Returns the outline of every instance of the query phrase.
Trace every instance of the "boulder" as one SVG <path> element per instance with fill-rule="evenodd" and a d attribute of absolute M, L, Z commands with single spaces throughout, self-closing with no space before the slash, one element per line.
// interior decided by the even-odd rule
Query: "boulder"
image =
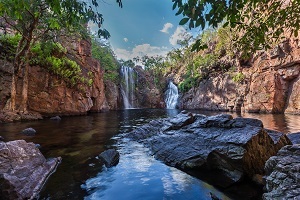
<path fill-rule="evenodd" d="M 107 168 L 109 168 L 113 166 L 116 166 L 118 164 L 119 160 L 120 157 L 119 152 L 114 149 L 109 149 L 105 151 L 100 154 L 99 156 L 104 163 Z"/>
<path fill-rule="evenodd" d="M 277 155 L 272 157 L 267 161 L 265 166 L 266 176 L 266 193 L 263 194 L 263 199 L 267 200 L 280 199 L 292 200 L 296 199 L 300 199 L 300 169 L 299 171 L 300 165 L 300 144 L 295 144 L 293 145 L 288 145 L 284 147 L 279 151 Z"/>
<path fill-rule="evenodd" d="M 286 136 L 291 140 L 291 142 L 294 144 L 300 144 L 300 132 L 296 132 L 298 133 L 291 133 Z"/>
<path fill-rule="evenodd" d="M 31 128 L 27 128 L 23 130 L 22 131 L 21 133 L 27 136 L 34 136 L 36 134 L 36 130 L 30 127 Z"/>
<path fill-rule="evenodd" d="M 155 157 L 167 164 L 197 176 L 208 181 L 213 184 L 225 188 L 230 187 L 246 178 L 250 180 L 260 175 L 264 175 L 264 167 L 266 160 L 275 155 L 281 147 L 291 143 L 287 137 L 281 133 L 264 129 L 261 121 L 256 119 L 240 118 L 233 119 L 231 115 L 225 114 L 214 116 L 207 116 L 183 112 L 172 118 L 160 119 L 151 121 L 149 124 L 144 125 L 129 133 L 128 137 L 143 143 L 152 150 Z"/>
<path fill-rule="evenodd" d="M 53 117 L 51 117 L 50 120 L 57 120 L 57 121 L 61 120 L 61 117 L 57 116 Z"/>
<path fill-rule="evenodd" d="M 46 181 L 49 176 L 53 173 L 60 162 L 62 158 L 54 158 L 46 160 L 34 143 L 28 143 L 23 140 L 15 140 L 17 141 L 1 142 L 0 143 L 0 199 L 32 199 L 37 198 L 39 193 Z"/>

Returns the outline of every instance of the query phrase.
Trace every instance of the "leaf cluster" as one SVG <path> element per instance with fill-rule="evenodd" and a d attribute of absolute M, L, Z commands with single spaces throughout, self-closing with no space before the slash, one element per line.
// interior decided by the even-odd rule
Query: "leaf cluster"
<path fill-rule="evenodd" d="M 233 81 L 237 83 L 240 83 L 245 79 L 245 75 L 243 73 L 239 72 L 235 74 L 232 78 Z"/>
<path fill-rule="evenodd" d="M 21 35 L 18 34 L 14 35 L 7 35 L 9 34 L 3 35 L 1 33 L 0 38 L 0 46 L 1 48 L 0 53 L 1 59 L 5 59 L 11 62 L 13 61 L 18 44 L 19 40 L 21 39 Z"/>
<path fill-rule="evenodd" d="M 284 34 L 286 31 L 297 38 L 300 26 L 300 19 L 299 15 L 300 11 L 300 1 L 296 0 L 285 1 L 277 0 L 194 0 L 189 0 L 185 1 L 181 0 L 172 0 L 173 4 L 173 9 L 177 9 L 176 15 L 183 15 L 183 17 L 179 24 L 183 25 L 187 24 L 190 29 L 198 27 L 204 30 L 208 27 L 216 28 L 221 23 L 223 23 L 223 27 L 229 27 L 240 33 L 236 39 L 236 43 L 243 52 L 250 53 L 263 48 L 270 48 L 272 44 L 280 41 L 284 38 Z M 196 42 L 192 50 L 201 50 L 207 48 L 207 45 L 202 43 L 200 39 L 196 41 Z"/>

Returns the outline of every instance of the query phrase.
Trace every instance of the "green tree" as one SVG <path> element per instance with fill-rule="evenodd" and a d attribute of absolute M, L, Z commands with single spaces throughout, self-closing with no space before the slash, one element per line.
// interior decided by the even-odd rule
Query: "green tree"
<path fill-rule="evenodd" d="M 151 74 L 153 78 L 154 84 L 157 86 L 155 87 L 162 88 L 163 86 L 163 81 L 162 83 L 163 77 L 163 71 L 164 71 L 166 67 L 165 63 L 165 59 L 164 57 L 159 55 L 153 56 L 149 56 L 145 55 L 140 59 L 142 64 L 145 66 L 145 70 L 148 70 Z"/>
<path fill-rule="evenodd" d="M 133 68 L 135 65 L 134 61 L 130 59 L 130 60 L 125 61 L 122 59 L 120 60 L 119 61 L 120 65 L 123 66 L 127 66 Z"/>
<path fill-rule="evenodd" d="M 116 58 L 115 57 L 114 53 L 110 46 L 103 44 L 94 38 L 92 41 L 92 56 L 96 59 L 100 61 L 101 65 L 104 70 L 104 79 L 112 81 L 116 83 L 118 82 L 119 72 L 119 64 Z"/>
<path fill-rule="evenodd" d="M 242 34 L 240 34 L 236 44 L 240 47 L 240 49 L 248 52 L 252 52 L 258 49 L 266 48 L 270 48 L 270 44 L 281 41 L 284 37 L 284 33 L 287 32 L 297 37 L 299 32 L 300 22 L 299 12 L 300 12 L 300 0 L 215 0 L 190 0 L 186 1 L 180 0 L 172 0 L 173 4 L 173 9 L 178 9 L 177 15 L 183 14 L 183 18 L 179 24 L 181 25 L 188 24 L 189 28 L 201 27 L 202 30 L 208 27 L 216 28 L 221 23 L 223 23 L 223 27 L 229 26 Z M 193 50 L 199 50 L 207 46 L 198 39 L 193 47 Z"/>
<path fill-rule="evenodd" d="M 99 6 L 96 0 L 92 0 L 90 5 L 84 1 L 74 0 L 1 0 L 0 5 L 0 21 L 4 21 L 10 28 L 21 35 L 21 37 L 18 43 L 13 63 L 13 69 L 10 104 L 9 109 L 12 111 L 18 110 L 22 112 L 27 112 L 28 90 L 28 72 L 31 55 L 31 49 L 35 44 L 39 40 L 46 37 L 55 37 L 55 33 L 63 28 L 70 30 L 75 30 L 79 29 L 83 30 L 83 24 L 89 21 L 98 24 L 99 29 L 98 31 L 98 35 L 108 38 L 110 36 L 107 30 L 101 28 L 103 21 L 102 15 L 95 10 Z M 23 79 L 22 98 L 21 102 L 16 102 L 16 78 L 22 74 Z M 122 4 L 121 0 L 116 0 L 121 8 Z"/>

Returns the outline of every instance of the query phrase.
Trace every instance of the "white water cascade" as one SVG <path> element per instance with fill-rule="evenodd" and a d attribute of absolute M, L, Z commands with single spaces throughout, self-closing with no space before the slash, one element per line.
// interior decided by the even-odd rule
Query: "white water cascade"
<path fill-rule="evenodd" d="M 165 97 L 166 108 L 169 109 L 175 109 L 178 102 L 178 96 L 179 98 L 178 90 L 177 86 L 171 81 L 170 80 L 168 87 L 168 88 L 165 93 L 166 99 Z"/>
<path fill-rule="evenodd" d="M 135 95 L 136 77 L 136 73 L 131 67 L 123 66 L 121 68 L 122 83 L 121 81 L 121 93 L 123 98 L 124 108 L 127 109 L 135 108 L 135 104 L 134 103 L 135 99 Z"/>

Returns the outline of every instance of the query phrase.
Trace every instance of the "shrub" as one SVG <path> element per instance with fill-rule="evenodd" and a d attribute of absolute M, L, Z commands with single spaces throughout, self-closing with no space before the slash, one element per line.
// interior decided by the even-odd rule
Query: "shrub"
<path fill-rule="evenodd" d="M 0 35 L 0 48 L 1 46 L 0 54 L 3 57 L 9 60 L 9 61 L 13 61 L 18 44 L 21 38 L 21 34 L 11 35 L 6 34 L 8 35 Z"/>
<path fill-rule="evenodd" d="M 233 76 L 232 79 L 233 81 L 237 83 L 241 83 L 245 78 L 245 75 L 243 73 L 239 72 Z"/>
<path fill-rule="evenodd" d="M 33 54 L 32 58 L 30 62 L 31 65 L 38 65 L 47 69 L 52 73 L 59 76 L 63 79 L 71 86 L 73 86 L 79 83 L 91 86 L 93 81 L 92 72 L 88 72 L 88 78 L 84 77 L 81 70 L 80 66 L 74 61 L 69 59 L 65 55 L 67 51 L 60 43 L 48 42 L 39 42 L 30 49 Z"/>

